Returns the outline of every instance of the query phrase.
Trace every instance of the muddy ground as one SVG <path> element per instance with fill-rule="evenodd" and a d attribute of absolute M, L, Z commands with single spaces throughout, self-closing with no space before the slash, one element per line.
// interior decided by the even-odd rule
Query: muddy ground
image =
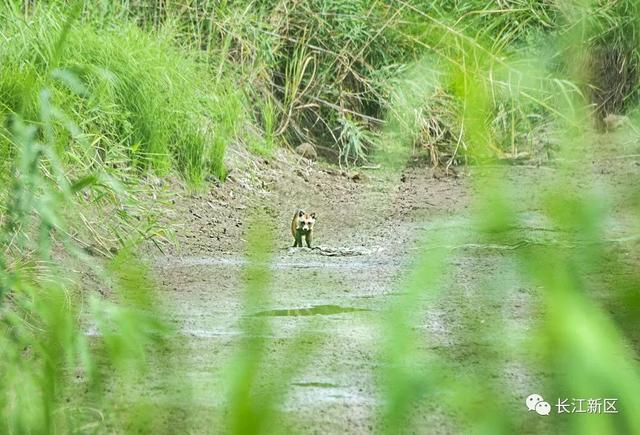
<path fill-rule="evenodd" d="M 270 329 L 266 334 L 265 384 L 289 361 L 306 356 L 309 360 L 287 381 L 287 392 L 278 407 L 283 413 L 276 423 L 277 433 L 372 433 L 382 401 L 379 379 L 381 341 L 386 337 L 380 319 L 406 292 L 406 278 L 416 258 L 431 238 L 449 234 L 459 241 L 446 247 L 448 268 L 439 291 L 427 287 L 420 299 L 416 329 L 423 338 L 419 351 L 448 361 L 452 376 L 471 376 L 482 372 L 486 346 L 472 333 L 489 322 L 500 324 L 501 335 L 489 337 L 493 345 L 507 349 L 490 357 L 498 363 L 494 375 L 505 390 L 499 399 L 506 412 L 523 413 L 521 432 L 536 432 L 546 424 L 527 413 L 522 401 L 527 395 L 542 388 L 543 379 L 517 350 L 541 314 L 539 289 L 521 281 L 509 250 L 518 247 L 487 245 L 463 236 L 472 230 L 474 200 L 483 176 L 500 169 L 516 189 L 516 195 L 540 195 L 532 188 L 547 183 L 561 170 L 556 167 L 527 165 L 461 170 L 456 176 L 421 166 L 395 171 L 380 169 L 342 170 L 336 167 L 307 161 L 283 151 L 267 161 L 236 151 L 228 181 L 206 193 L 177 196 L 165 217 L 176 229 L 176 243 L 151 259 L 171 321 L 184 341 L 176 390 L 191 397 L 190 418 L 183 424 L 193 433 L 223 433 L 225 391 L 229 364 L 241 340 L 243 319 L 252 314 L 268 315 Z M 268 297 L 248 310 L 242 306 L 248 229 L 255 222 L 274 236 Z M 417 411 L 420 433 L 452 433 L 465 429 L 455 411 L 438 405 L 438 392 Z M 636 159 L 607 161 L 603 158 L 587 169 L 595 179 L 622 186 L 629 175 L 637 176 L 640 170 Z M 293 242 L 289 228 L 292 214 L 299 208 L 318 213 L 313 250 L 289 248 Z M 522 233 L 529 239 L 547 240 L 553 236 L 536 210 L 522 209 Z M 320 338 L 294 348 L 300 354 L 290 354 L 292 343 L 302 329 Z M 610 237 L 628 235 L 628 227 L 613 225 Z M 501 288 L 493 288 L 496 275 L 500 277 Z M 637 154 L 637 144 L 627 144 L 628 149 Z"/>

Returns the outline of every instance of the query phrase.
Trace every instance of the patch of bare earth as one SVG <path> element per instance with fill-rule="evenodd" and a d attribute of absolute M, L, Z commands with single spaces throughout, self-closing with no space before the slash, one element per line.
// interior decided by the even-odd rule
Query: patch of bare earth
<path fill-rule="evenodd" d="M 176 228 L 176 245 L 166 246 L 164 254 L 153 258 L 163 300 L 168 304 L 171 320 L 185 340 L 185 351 L 180 355 L 182 375 L 196 403 L 194 427 L 221 427 L 224 416 L 225 367 L 234 353 L 241 333 L 239 321 L 245 314 L 271 315 L 264 379 L 270 379 L 270 370 L 277 374 L 282 362 L 299 356 L 287 354 L 292 338 L 303 328 L 323 337 L 320 342 L 298 350 L 312 361 L 291 379 L 286 398 L 280 407 L 283 416 L 279 426 L 300 433 L 372 433 L 381 400 L 378 375 L 381 332 L 378 321 L 392 303 L 404 294 L 404 279 L 420 246 L 417 239 L 438 231 L 469 232 L 475 187 L 483 171 L 475 170 L 475 177 L 447 177 L 438 170 L 414 168 L 395 173 L 377 169 L 346 170 L 308 161 L 279 150 L 273 159 L 259 159 L 237 150 L 233 152 L 232 170 L 226 182 L 203 193 L 177 195 L 164 218 Z M 515 263 L 502 247 L 465 243 L 448 247 L 450 269 L 440 292 L 426 287 L 420 306 L 422 323 L 415 326 L 424 336 L 423 351 L 449 361 L 453 371 L 472 374 L 488 358 L 495 362 L 494 375 L 508 392 L 497 401 L 526 413 L 520 401 L 541 384 L 517 355 L 517 351 L 487 355 L 485 351 L 502 344 L 516 346 L 536 324 L 540 294 L 517 276 Z M 244 258 L 250 214 L 265 216 L 258 222 L 275 235 L 268 302 L 247 314 L 242 306 Z M 328 251 L 347 248 L 356 255 L 322 255 L 321 250 L 291 249 L 290 221 L 297 208 L 318 213 L 314 244 Z M 420 422 L 432 432 L 451 432 L 457 429 L 456 417 L 433 401 L 418 411 Z M 555 176 L 556 168 L 510 167 L 504 175 L 526 195 L 527 188 Z M 527 234 L 544 239 L 549 235 L 533 210 L 522 210 Z M 497 322 L 509 336 L 475 335 L 469 331 L 482 330 Z M 492 279 L 499 274 L 503 288 L 492 288 Z M 530 429 L 540 425 L 532 420 Z"/>

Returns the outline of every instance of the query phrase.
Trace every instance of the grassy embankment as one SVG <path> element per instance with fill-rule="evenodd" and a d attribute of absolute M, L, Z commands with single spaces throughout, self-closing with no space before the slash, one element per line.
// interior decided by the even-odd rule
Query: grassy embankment
<path fill-rule="evenodd" d="M 609 113 L 635 109 L 638 59 L 637 6 L 630 1 L 577 5 L 520 0 L 509 2 L 435 2 L 426 9 L 421 2 L 325 1 L 266 3 L 186 2 L 166 8 L 133 2 L 87 4 L 75 10 L 65 2 L 36 3 L 5 0 L 0 4 L 0 222 L 0 289 L 2 293 L 1 425 L 11 432 L 82 431 L 106 420 L 115 427 L 147 427 L 154 407 L 139 397 L 127 397 L 124 403 L 139 403 L 129 408 L 117 405 L 126 397 L 126 384 L 143 376 L 151 348 L 163 355 L 169 333 L 148 313 L 153 304 L 152 283 L 128 254 L 138 241 L 156 233 L 152 223 L 145 228 L 135 222 L 142 212 L 134 193 L 147 175 L 178 175 L 194 188 L 225 177 L 224 148 L 233 143 L 267 155 L 274 146 L 311 141 L 328 157 L 345 164 L 364 160 L 378 150 L 383 155 L 390 144 L 402 144 L 401 157 L 410 149 L 423 150 L 433 164 L 482 163 L 496 157 L 546 159 L 550 151 L 575 158 L 576 142 L 596 143 L 589 125 Z M 601 276 L 613 306 L 637 311 L 636 276 L 614 257 L 608 259 L 599 230 L 606 218 L 590 196 L 570 195 L 562 202 L 550 197 L 539 208 L 559 227 L 583 233 L 590 248 L 581 250 L 579 262 L 563 250 L 529 247 L 520 257 L 523 275 L 541 287 L 550 312 L 531 349 L 543 348 L 543 361 L 561 372 L 581 372 L 576 384 L 560 375 L 549 388 L 553 391 L 616 388 L 622 404 L 637 405 L 633 392 L 638 383 L 637 350 L 624 347 L 636 324 L 630 316 L 611 317 L 584 292 L 583 276 Z M 388 370 L 387 405 L 380 414 L 388 422 L 402 422 L 421 397 L 429 385 L 452 390 L 452 405 L 479 385 L 497 388 L 481 376 L 461 382 L 419 378 L 395 356 L 412 354 L 410 325 L 391 321 Z M 80 212 L 89 206 L 115 210 L 119 254 L 100 268 L 78 246 L 95 243 L 95 231 Z M 478 201 L 494 204 L 478 211 L 478 220 L 496 223 L 477 230 L 487 240 L 502 241 L 518 215 L 506 200 L 496 207 L 505 186 L 496 180 Z M 107 299 L 82 287 L 61 266 L 50 262 L 53 249 L 62 249 L 91 268 L 117 296 Z M 258 377 L 260 368 L 248 364 L 232 390 L 243 394 L 230 400 L 236 425 L 252 410 L 250 387 L 243 379 Z M 513 430 L 520 423 L 492 408 L 480 408 L 470 401 L 468 419 L 478 418 L 488 432 Z M 629 413 L 616 421 L 600 419 L 596 426 L 568 425 L 576 430 L 640 432 L 637 421 Z M 436 285 L 437 255 L 407 285 L 410 295 Z M 78 386 L 72 373 L 76 371 L 92 402 L 87 406 L 64 405 Z M 606 258 L 622 278 L 609 282 L 593 260 Z M 101 340 L 86 338 L 78 318 L 96 324 Z M 411 304 L 399 305 L 391 317 L 411 319 Z M 550 130 L 561 139 L 545 140 Z M 584 239 L 568 241 L 584 248 Z M 263 413 L 265 427 L 271 414 Z"/>

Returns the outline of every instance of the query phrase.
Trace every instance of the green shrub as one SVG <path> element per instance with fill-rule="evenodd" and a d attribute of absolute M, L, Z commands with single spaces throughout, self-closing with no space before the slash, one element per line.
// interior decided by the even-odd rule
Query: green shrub
<path fill-rule="evenodd" d="M 241 117 L 239 107 L 241 100 L 229 84 L 215 80 L 193 55 L 176 49 L 171 28 L 152 34 L 127 23 L 100 26 L 90 20 L 72 27 L 58 64 L 52 64 L 52 52 L 56 36 L 61 28 L 62 14 L 56 9 L 41 8 L 22 18 L 6 11 L 0 15 L 0 36 L 10 42 L 0 47 L 0 111 L 4 117 L 19 110 L 30 119 L 36 119 L 37 100 L 33 95 L 29 101 L 21 101 L 26 89 L 49 89 L 53 106 L 64 109 L 69 122 L 55 122 L 51 130 L 59 154 L 69 160 L 78 157 L 82 162 L 116 166 L 124 163 L 142 169 L 151 168 L 159 174 L 165 174 L 175 167 L 191 184 L 197 185 L 210 175 L 223 179 L 225 175 L 223 159 L 226 145 L 234 139 L 236 123 Z M 6 152 L 10 146 L 4 133 L 1 146 Z M 67 128 L 72 123 L 78 126 L 77 132 Z M 238 99 L 238 104 L 227 104 Z"/>

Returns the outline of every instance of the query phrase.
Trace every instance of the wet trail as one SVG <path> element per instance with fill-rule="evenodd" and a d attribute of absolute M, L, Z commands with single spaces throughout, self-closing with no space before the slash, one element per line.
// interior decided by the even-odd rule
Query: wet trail
<path fill-rule="evenodd" d="M 433 199 L 422 201 L 422 195 L 415 195 L 397 200 L 403 211 L 409 203 L 412 212 L 397 213 L 391 221 L 384 216 L 367 231 L 370 236 L 359 246 L 358 255 L 326 256 L 316 250 L 280 248 L 271 257 L 268 296 L 264 306 L 255 306 L 249 313 L 242 305 L 243 273 L 248 261 L 241 255 L 160 257 L 156 261 L 156 269 L 164 288 L 163 299 L 171 306 L 172 322 L 187 340 L 186 360 L 182 364 L 194 389 L 194 398 L 211 414 L 221 413 L 225 375 L 224 369 L 242 335 L 241 320 L 247 316 L 267 317 L 270 326 L 266 338 L 271 370 L 283 359 L 295 357 L 287 354 L 292 342 L 302 330 L 323 338 L 300 351 L 311 354 L 311 361 L 290 381 L 286 400 L 281 406 L 285 425 L 293 430 L 312 433 L 321 427 L 323 433 L 370 432 L 381 402 L 377 373 L 380 363 L 380 340 L 384 338 L 381 321 L 389 306 L 405 294 L 403 278 L 409 273 L 424 234 L 438 232 L 460 232 L 469 227 L 469 218 L 460 213 L 462 199 L 453 211 L 445 197 L 434 214 Z M 424 348 L 441 352 L 459 344 L 460 322 L 466 313 L 458 309 L 478 291 L 477 280 L 487 279 L 498 268 L 507 270 L 498 249 L 488 256 L 486 250 L 451 246 L 451 266 L 454 272 L 445 296 L 426 291 L 420 313 L 422 323 L 416 326 L 425 335 Z M 375 213 L 375 208 L 364 210 L 362 204 L 378 207 L 376 201 L 365 200 L 346 213 Z M 335 250 L 349 237 L 337 234 L 325 242 Z M 440 416 L 434 409 L 425 410 L 425 424 L 439 420 Z M 517 295 L 512 302 L 501 300 L 501 304 L 523 304 L 521 296 Z"/>
<path fill-rule="evenodd" d="M 499 400 L 509 407 L 541 386 L 542 380 L 517 351 L 541 315 L 539 290 L 522 281 L 511 251 L 523 245 L 484 243 L 473 236 L 473 219 L 469 209 L 474 195 L 464 181 L 449 179 L 435 180 L 414 170 L 410 183 L 390 186 L 388 181 L 375 181 L 352 193 L 351 201 L 325 205 L 319 214 L 323 226 L 318 238 L 328 252 L 350 251 L 352 255 L 322 255 L 321 250 L 293 249 L 283 246 L 287 239 L 270 256 L 268 297 L 248 309 L 243 306 L 244 273 L 247 263 L 241 248 L 212 255 L 213 250 L 158 257 L 153 262 L 161 286 L 161 297 L 169 308 L 170 320 L 184 340 L 185 349 L 179 360 L 185 384 L 197 405 L 196 413 L 215 426 L 223 424 L 227 368 L 242 336 L 242 322 L 248 318 L 268 318 L 269 330 L 263 331 L 266 347 L 264 382 L 268 383 L 289 360 L 304 359 L 303 368 L 288 381 L 286 399 L 280 404 L 282 428 L 299 433 L 371 433 L 381 402 L 379 378 L 381 341 L 386 336 L 381 319 L 393 303 L 405 295 L 404 280 L 428 237 L 437 234 L 455 234 L 460 243 L 445 246 L 448 268 L 439 290 L 426 288 L 419 300 L 417 330 L 424 340 L 417 345 L 428 354 L 447 360 L 452 373 L 481 373 L 488 344 L 513 351 L 493 356 L 497 371 L 494 375 L 506 393 Z M 517 239 L 530 243 L 553 243 L 557 236 L 536 210 L 522 210 Z M 420 411 L 419 421 L 436 432 L 452 432 L 452 417 L 433 402 Z M 294 208 L 286 195 L 277 196 L 277 232 L 286 235 L 290 210 Z M 519 184 L 535 183 L 542 174 L 534 169 L 514 168 L 514 176 Z M 291 355 L 291 346 L 302 331 L 322 338 L 301 343 Z M 628 234 L 628 227 L 614 223 L 609 227 L 612 239 Z M 311 200 L 323 204 L 320 190 Z M 484 336 L 474 333 L 480 330 L 490 331 Z"/>

